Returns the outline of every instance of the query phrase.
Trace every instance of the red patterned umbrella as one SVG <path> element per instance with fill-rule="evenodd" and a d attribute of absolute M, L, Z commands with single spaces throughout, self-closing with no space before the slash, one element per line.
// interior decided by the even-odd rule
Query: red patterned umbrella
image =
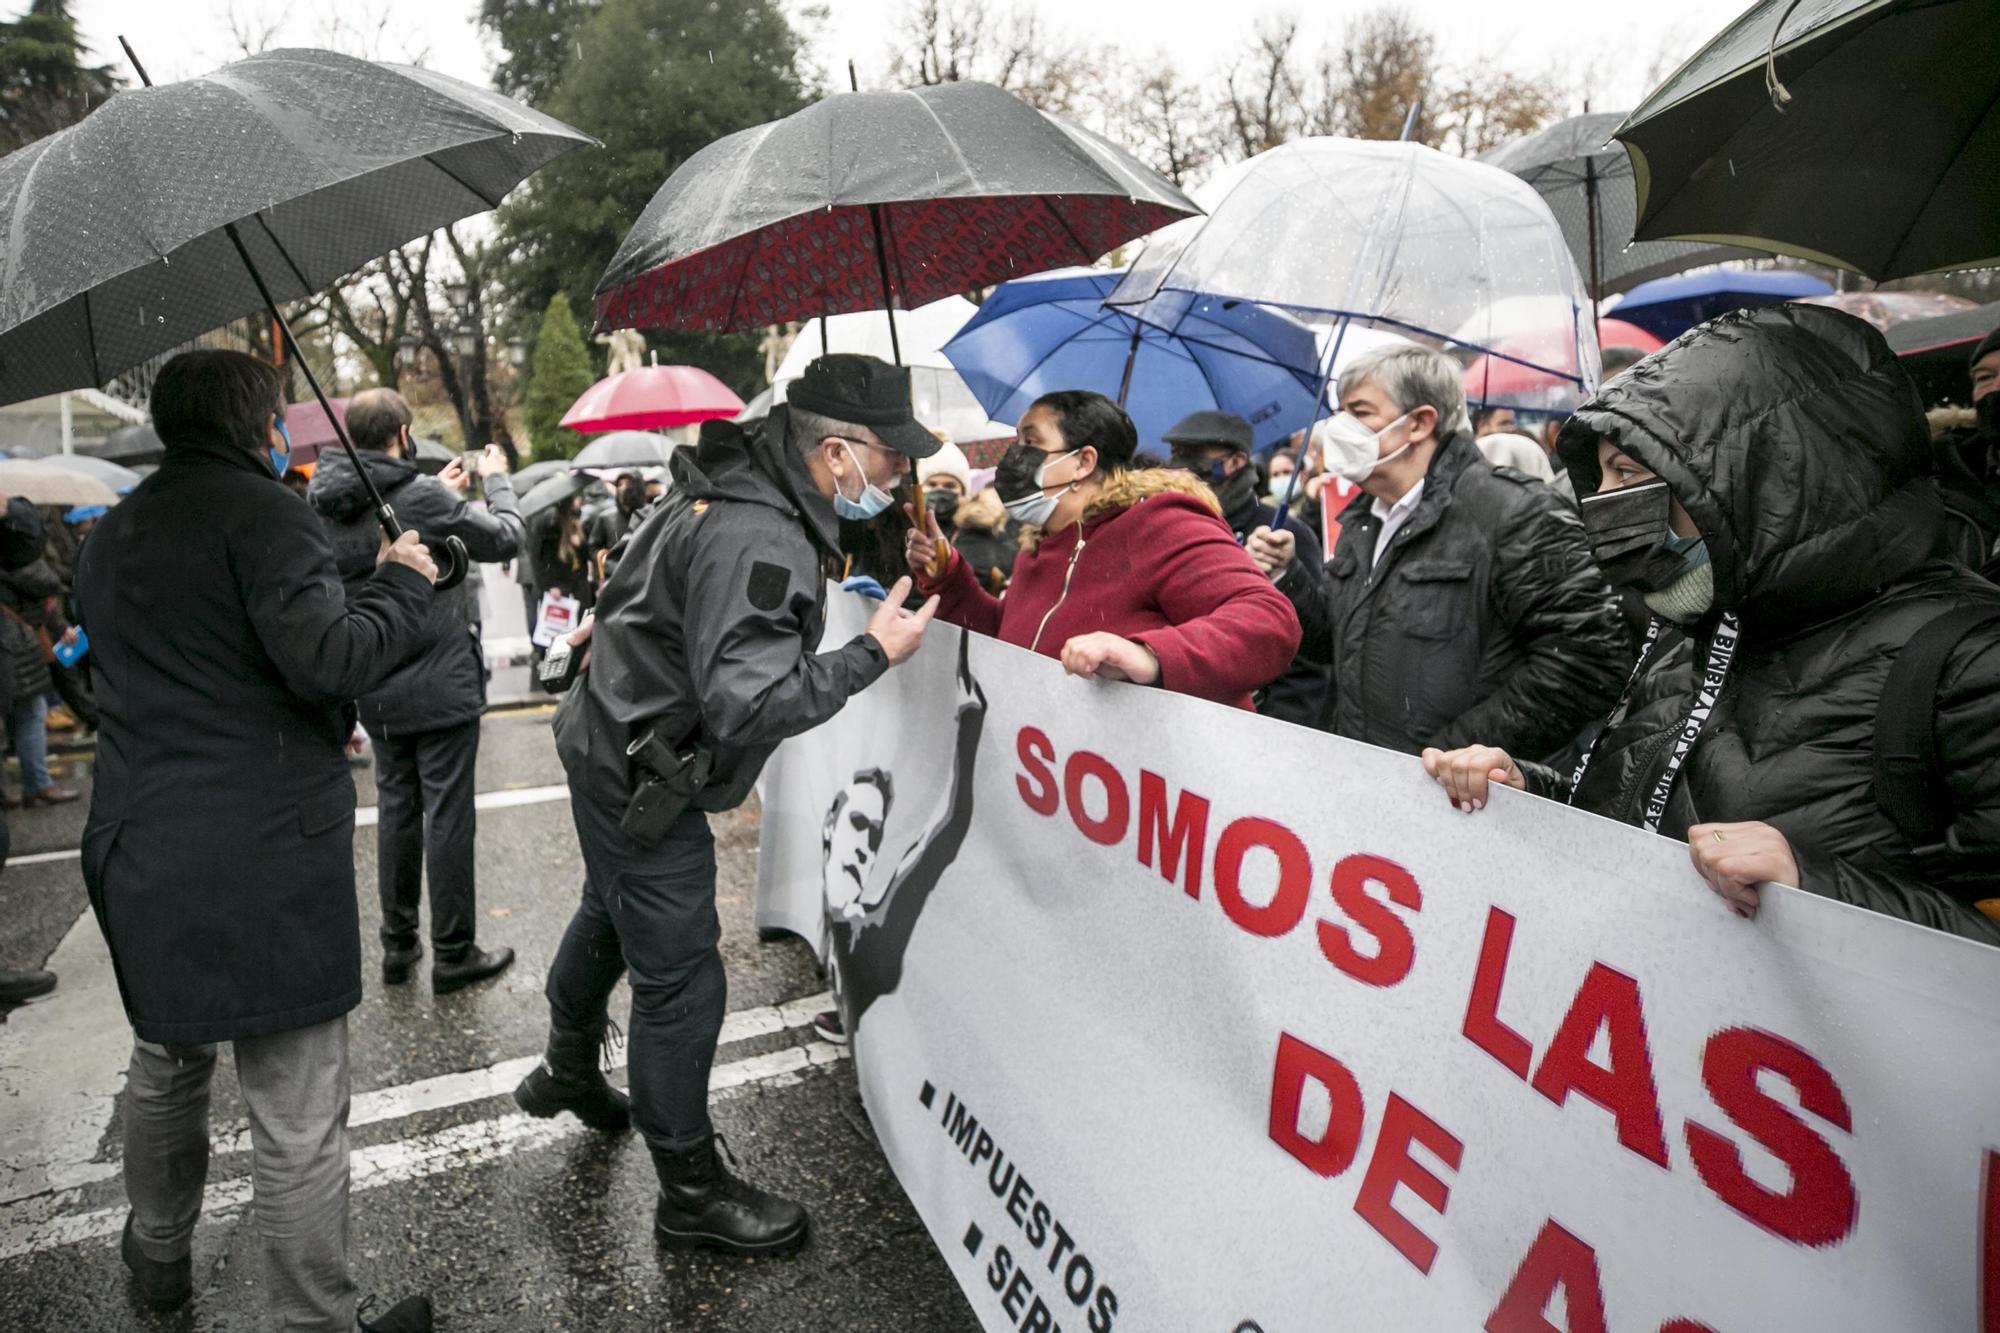
<path fill-rule="evenodd" d="M 660 187 L 597 286 L 598 326 L 724 331 L 886 306 L 915 307 L 954 293 L 1059 266 L 1090 263 L 1124 242 L 1200 210 L 1178 189 L 1107 140 L 1042 112 L 993 86 L 967 81 L 902 92 L 834 95 L 785 119 L 720 139 L 689 159 Z"/>
<path fill-rule="evenodd" d="M 695 366 L 647 366 L 607 377 L 589 388 L 566 413 L 559 424 L 581 433 L 671 428 L 733 417 L 744 408 L 742 400 L 712 374 Z"/>

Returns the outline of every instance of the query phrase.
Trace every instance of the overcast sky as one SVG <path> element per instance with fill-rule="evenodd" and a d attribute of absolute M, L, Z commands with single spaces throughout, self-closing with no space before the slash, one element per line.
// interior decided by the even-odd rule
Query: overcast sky
<path fill-rule="evenodd" d="M 1574 84 L 1592 89 L 1594 110 L 1624 110 L 1646 92 L 1648 71 L 1667 72 L 1746 6 L 1748 0 L 1674 0 L 1670 3 L 1615 4 L 1604 0 L 1536 0 L 1530 5 L 1488 0 L 1408 0 L 1405 7 L 1439 34 L 1449 61 L 1496 60 L 1527 72 L 1561 67 Z M 495 53 L 476 28 L 477 0 L 332 0 L 327 4 L 264 0 L 73 0 L 85 39 L 103 60 L 122 60 L 116 37 L 126 35 L 158 81 L 197 74 L 238 55 L 231 15 L 256 28 L 273 25 L 282 44 L 315 44 L 324 40 L 325 13 L 395 15 L 395 25 L 377 56 L 389 59 L 424 53 L 426 65 L 484 83 Z M 1161 50 L 1192 77 L 1206 78 L 1246 40 L 1257 17 L 1270 13 L 1306 13 L 1305 31 L 1313 48 L 1337 33 L 1344 16 L 1363 7 L 1357 2 L 1305 4 L 1263 0 L 1022 0 L 1042 13 L 1044 22 L 1083 38 L 1114 41 L 1135 53 Z M 825 69 L 842 70 L 851 57 L 867 75 L 886 64 L 885 49 L 908 0 L 832 0 L 817 52 Z M 0 12 L 21 8 L 19 0 L 0 0 Z"/>

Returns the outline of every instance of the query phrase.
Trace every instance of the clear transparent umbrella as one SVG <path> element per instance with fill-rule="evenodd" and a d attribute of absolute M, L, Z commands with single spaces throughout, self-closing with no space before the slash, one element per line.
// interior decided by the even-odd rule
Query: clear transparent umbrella
<path fill-rule="evenodd" d="M 1439 346 L 1520 359 L 1508 350 L 1531 345 L 1540 349 L 1521 364 L 1572 381 L 1581 394 L 1595 387 L 1600 362 L 1585 289 L 1559 224 L 1533 187 L 1508 172 L 1409 143 L 1313 138 L 1288 143 L 1255 159 L 1208 218 L 1178 226 L 1170 243 L 1150 245 L 1107 301 L 1171 331 L 1207 305 L 1246 299 L 1288 309 L 1307 317 L 1391 329 Z"/>

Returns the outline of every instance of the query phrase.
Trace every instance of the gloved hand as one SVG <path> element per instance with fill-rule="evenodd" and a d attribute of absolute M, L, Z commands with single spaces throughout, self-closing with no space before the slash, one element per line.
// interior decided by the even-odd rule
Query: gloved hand
<path fill-rule="evenodd" d="M 840 585 L 843 590 L 858 593 L 867 598 L 878 602 L 887 600 L 887 590 L 874 578 L 865 574 L 850 577 Z"/>

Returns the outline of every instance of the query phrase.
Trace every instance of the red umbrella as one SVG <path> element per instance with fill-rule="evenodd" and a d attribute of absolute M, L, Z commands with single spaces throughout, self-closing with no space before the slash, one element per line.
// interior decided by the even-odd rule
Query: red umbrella
<path fill-rule="evenodd" d="M 711 373 L 693 366 L 647 366 L 613 375 L 593 385 L 570 408 L 559 424 L 583 434 L 624 430 L 651 430 L 695 424 L 708 420 L 732 418 L 742 411 L 745 403 Z"/>
<path fill-rule="evenodd" d="M 1575 395 L 1575 385 L 1569 380 L 1507 358 L 1512 357 L 1548 364 L 1567 334 L 1566 330 L 1554 330 L 1547 334 L 1502 344 L 1494 355 L 1480 355 L 1467 365 L 1462 382 L 1468 401 L 1479 404 L 1533 408 L 1553 408 L 1561 406 L 1556 399 Z M 1649 353 L 1666 345 L 1661 339 L 1641 327 L 1613 318 L 1598 321 L 1600 347 L 1627 346 Z"/>
<path fill-rule="evenodd" d="M 317 400 L 289 405 L 286 410 L 286 426 L 293 450 L 292 461 L 300 465 L 312 462 L 322 449 L 336 444 L 339 437 L 334 426 Z M 345 424 L 346 398 L 333 398 L 328 401 L 343 428 Z"/>

